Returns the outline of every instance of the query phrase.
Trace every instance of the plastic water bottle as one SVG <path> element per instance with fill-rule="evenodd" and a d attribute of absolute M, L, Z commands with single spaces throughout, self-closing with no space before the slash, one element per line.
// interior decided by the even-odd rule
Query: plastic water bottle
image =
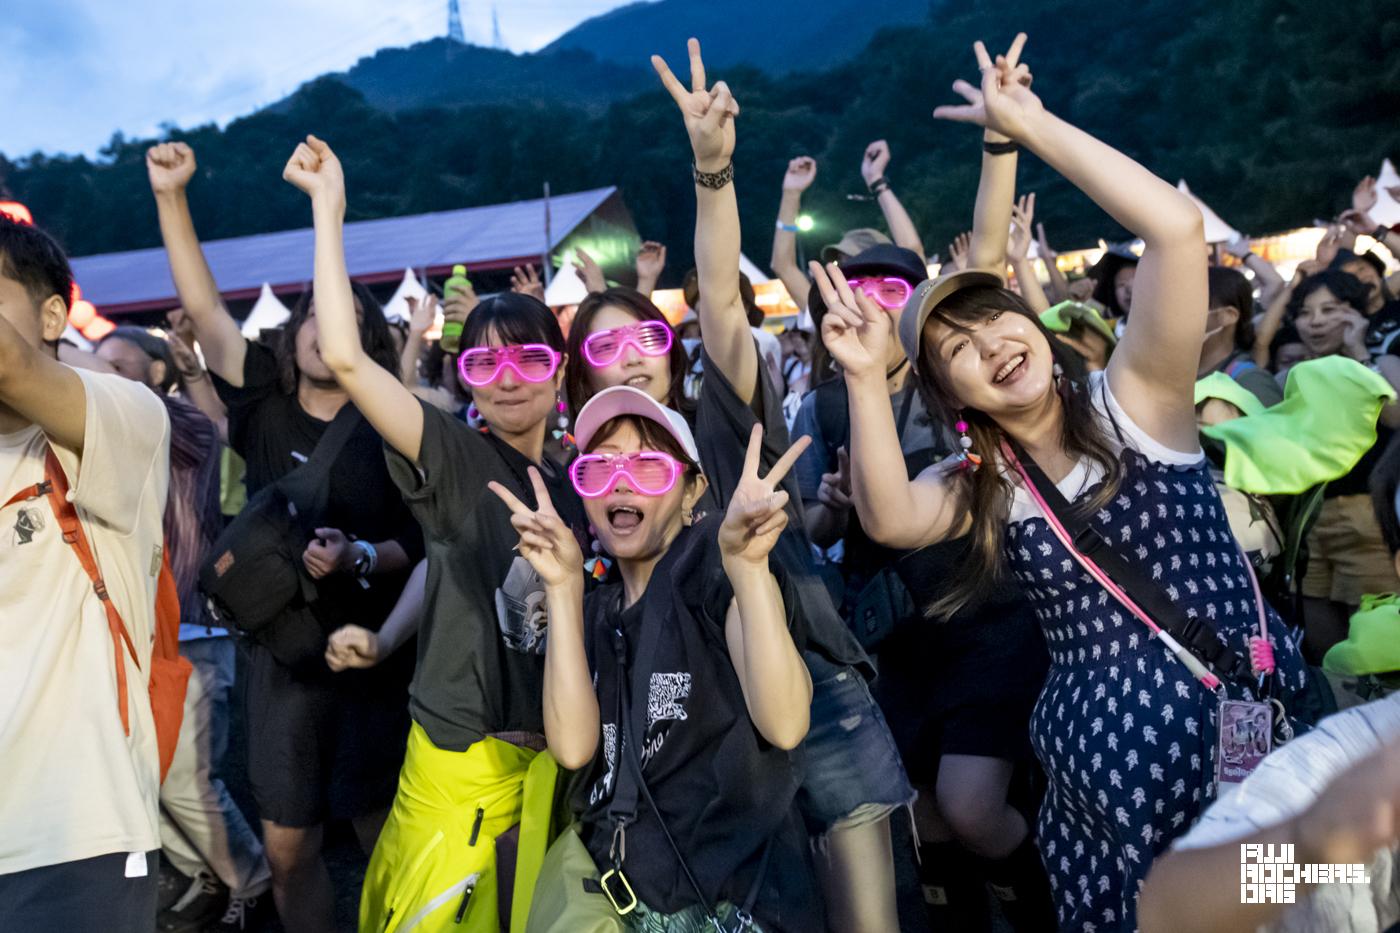
<path fill-rule="evenodd" d="M 450 298 L 454 294 L 463 293 L 472 287 L 467 277 L 465 265 L 458 264 L 453 266 L 452 274 L 444 283 L 444 299 Z M 446 320 L 443 326 L 440 344 L 444 350 L 450 353 L 454 353 L 458 351 L 464 324 L 458 321 Z"/>

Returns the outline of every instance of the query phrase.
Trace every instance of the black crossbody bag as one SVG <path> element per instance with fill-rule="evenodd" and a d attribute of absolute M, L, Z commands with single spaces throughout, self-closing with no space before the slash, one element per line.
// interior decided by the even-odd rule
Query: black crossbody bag
<path fill-rule="evenodd" d="M 349 403 L 336 414 L 306 462 L 258 492 L 215 541 L 199 571 L 199 583 L 216 618 L 255 638 L 269 649 L 278 661 L 293 668 L 311 666 L 323 656 L 326 634 L 311 608 L 318 596 L 315 584 L 303 566 L 302 555 L 327 505 L 331 467 L 364 417 Z"/>

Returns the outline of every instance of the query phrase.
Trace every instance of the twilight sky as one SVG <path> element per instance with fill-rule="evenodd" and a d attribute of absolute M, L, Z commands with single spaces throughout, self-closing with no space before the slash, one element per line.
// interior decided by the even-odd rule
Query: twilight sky
<path fill-rule="evenodd" d="M 213 120 L 221 123 L 284 97 L 303 82 L 328 71 L 340 71 L 379 48 L 405 45 L 446 33 L 446 0 L 136 0 L 0 0 L 0 112 L 0 152 L 13 158 L 35 151 L 95 153 L 117 129 L 134 136 L 154 133 L 165 121 L 186 127 Z M 538 49 L 584 19 L 619 5 L 624 0 L 495 0 L 505 46 L 517 52 Z M 485 45 L 491 42 L 491 2 L 460 0 L 466 40 Z"/>

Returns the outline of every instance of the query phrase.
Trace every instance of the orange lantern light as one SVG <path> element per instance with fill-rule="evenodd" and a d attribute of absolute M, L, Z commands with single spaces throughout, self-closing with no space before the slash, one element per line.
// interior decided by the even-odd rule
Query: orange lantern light
<path fill-rule="evenodd" d="M 4 214 L 8 216 L 13 220 L 19 223 L 33 225 L 33 220 L 32 215 L 26 206 L 16 201 L 0 201 L 0 214 Z"/>
<path fill-rule="evenodd" d="M 68 317 L 69 323 L 79 331 L 83 331 L 98 318 L 97 310 L 93 304 L 85 300 L 77 300 L 72 303 Z"/>

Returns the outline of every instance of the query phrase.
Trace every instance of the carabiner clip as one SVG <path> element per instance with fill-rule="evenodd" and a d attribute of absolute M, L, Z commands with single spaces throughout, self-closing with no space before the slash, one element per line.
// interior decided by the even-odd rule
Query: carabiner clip
<path fill-rule="evenodd" d="M 631 912 L 638 906 L 638 900 L 629 883 L 619 867 L 615 867 L 602 874 L 599 882 L 603 892 L 610 902 L 616 912 L 621 916 Z M 614 894 L 610 882 L 621 886 L 618 894 Z M 619 893 L 626 899 L 626 904 L 620 903 Z M 615 882 L 610 881 L 615 878 Z"/>

